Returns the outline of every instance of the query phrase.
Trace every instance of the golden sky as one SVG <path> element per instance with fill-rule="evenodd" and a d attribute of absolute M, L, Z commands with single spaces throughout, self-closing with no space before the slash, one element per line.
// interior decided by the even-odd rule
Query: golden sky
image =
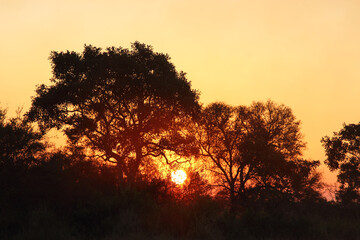
<path fill-rule="evenodd" d="M 156 51 L 168 53 L 177 69 L 188 73 L 188 79 L 192 81 L 193 87 L 201 91 L 201 101 L 206 104 L 215 101 L 223 101 L 232 105 L 249 104 L 253 101 L 264 101 L 268 99 L 290 106 L 298 119 L 302 121 L 302 131 L 308 144 L 305 157 L 323 161 L 325 157 L 320 141 L 322 137 L 342 128 L 343 123 L 359 123 L 360 116 L 360 1 L 342 0 L 255 0 L 248 1 L 222 0 L 91 0 L 63 0 L 59 1 L 43 0 L 0 0 L 0 107 L 7 107 L 10 114 L 14 113 L 17 107 L 22 106 L 27 110 L 37 84 L 48 83 L 51 76 L 51 70 L 48 58 L 51 51 L 75 50 L 82 51 L 84 43 L 99 47 L 118 46 L 129 47 L 131 42 L 138 41 L 152 45 Z M 333 182 L 335 178 L 323 168 L 326 181 Z"/>

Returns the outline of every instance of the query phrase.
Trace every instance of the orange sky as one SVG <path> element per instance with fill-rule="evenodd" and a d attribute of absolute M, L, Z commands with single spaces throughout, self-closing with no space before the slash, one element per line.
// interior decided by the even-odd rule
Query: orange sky
<path fill-rule="evenodd" d="M 48 58 L 50 51 L 74 50 L 82 51 L 84 43 L 100 47 L 115 46 L 129 47 L 130 43 L 137 40 L 154 46 L 155 50 L 169 54 L 177 69 L 187 72 L 194 88 L 201 90 L 201 102 L 223 101 L 232 105 L 249 104 L 254 101 L 271 99 L 278 103 L 283 103 L 291 107 L 298 119 L 302 120 L 302 130 L 309 145 L 304 156 L 324 161 L 324 151 L 320 143 L 320 138 L 341 129 L 343 123 L 358 123 L 360 119 L 360 1 L 342 0 L 260 0 L 246 1 L 224 0 L 139 0 L 128 1 L 116 0 L 65 0 L 59 1 L 43 0 L 0 0 L 0 107 L 7 107 L 12 115 L 18 106 L 23 106 L 26 111 L 30 104 L 30 97 L 34 95 L 35 85 L 49 82 L 51 70 Z M 326 181 L 334 182 L 334 176 L 325 171 Z"/>

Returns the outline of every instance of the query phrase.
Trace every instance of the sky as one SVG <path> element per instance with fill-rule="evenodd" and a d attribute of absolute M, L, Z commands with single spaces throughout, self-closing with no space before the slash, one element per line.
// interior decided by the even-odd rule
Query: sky
<path fill-rule="evenodd" d="M 304 157 L 324 162 L 325 154 L 320 142 L 321 138 L 340 130 L 344 123 L 358 123 L 360 119 L 360 1 L 344 0 L 254 0 L 250 1 L 232 0 L 89 0 L 65 0 L 59 1 L 43 0 L 0 0 L 0 107 L 7 108 L 11 117 L 19 106 L 26 111 L 29 107 L 37 84 L 48 84 L 52 74 L 49 59 L 50 52 L 71 50 L 82 52 L 85 43 L 104 48 L 112 46 L 130 47 L 132 42 L 139 41 L 153 46 L 155 51 L 169 54 L 178 71 L 185 71 L 194 88 L 201 91 L 201 103 L 208 104 L 217 100 L 233 105 L 248 105 L 255 101 L 265 101 L 269 99 L 292 108 L 295 115 L 302 123 L 302 130 L 307 146 Z M 328 183 L 334 183 L 337 177 L 323 166 L 319 169 Z"/>

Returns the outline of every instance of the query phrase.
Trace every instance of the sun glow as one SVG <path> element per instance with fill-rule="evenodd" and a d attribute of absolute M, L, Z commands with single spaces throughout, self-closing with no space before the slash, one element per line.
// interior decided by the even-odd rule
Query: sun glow
<path fill-rule="evenodd" d="M 179 185 L 183 183 L 184 183 L 184 182 L 187 178 L 187 173 L 186 175 L 185 171 L 181 170 L 177 170 L 171 173 L 171 180 L 175 183 Z"/>

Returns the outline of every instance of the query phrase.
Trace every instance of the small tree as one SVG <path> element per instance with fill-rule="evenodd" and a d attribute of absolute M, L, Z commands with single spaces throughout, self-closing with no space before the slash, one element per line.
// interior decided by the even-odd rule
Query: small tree
<path fill-rule="evenodd" d="M 18 117 L 7 119 L 5 110 L 0 109 L 0 202 L 5 209 L 12 200 L 10 196 L 18 194 L 26 177 L 29 170 L 32 167 L 38 164 L 42 161 L 42 154 L 44 151 L 46 146 L 42 139 L 43 135 L 32 128 L 31 124 L 27 123 L 20 115 Z"/>
<path fill-rule="evenodd" d="M 39 132 L 35 131 L 32 126 L 21 117 L 19 112 L 17 117 L 9 119 L 6 118 L 6 111 L 0 109 L 0 170 L 11 168 L 17 168 L 26 169 L 37 161 L 37 154 L 41 153 L 45 149 L 45 145 L 42 141 L 43 135 Z"/>
<path fill-rule="evenodd" d="M 183 72 L 177 72 L 168 55 L 154 52 L 151 46 L 135 42 L 132 46 L 131 50 L 112 47 L 103 51 L 99 48 L 86 45 L 83 53 L 69 52 L 52 52 L 50 57 L 53 70 L 52 86 L 40 85 L 37 89 L 37 95 L 33 100 L 31 109 L 28 114 L 30 119 L 38 122 L 43 130 L 55 127 L 64 129 L 71 142 L 90 147 L 104 160 L 116 163 L 119 168 L 120 176 L 124 176 L 129 182 L 134 182 L 141 166 L 145 158 L 165 156 L 164 149 L 180 150 L 176 147 L 187 142 L 180 130 L 184 127 L 181 120 L 196 115 L 199 108 L 197 92 L 191 88 L 190 83 Z"/>
<path fill-rule="evenodd" d="M 334 137 L 325 136 L 321 141 L 326 151 L 326 157 L 325 163 L 332 171 L 337 170 L 339 171 L 338 176 L 338 181 L 340 184 L 340 188 L 337 194 L 337 196 L 343 203 L 354 202 L 360 203 L 360 124 L 354 124 L 344 125 L 342 129 L 338 132 L 334 132 Z"/>

